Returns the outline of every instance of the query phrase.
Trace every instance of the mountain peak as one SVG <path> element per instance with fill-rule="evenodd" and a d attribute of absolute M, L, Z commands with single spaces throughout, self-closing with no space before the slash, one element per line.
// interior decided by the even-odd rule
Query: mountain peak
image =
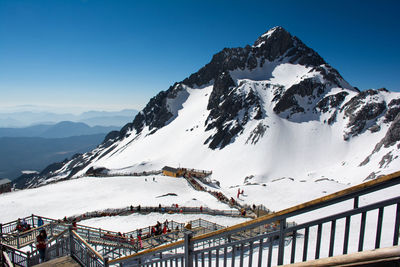
<path fill-rule="evenodd" d="M 292 37 L 289 32 L 284 29 L 283 27 L 279 26 L 275 26 L 263 34 L 257 39 L 253 45 L 253 47 L 259 47 L 263 45 L 267 40 L 272 39 L 270 40 L 278 39 L 278 40 L 284 37 L 291 39 Z"/>

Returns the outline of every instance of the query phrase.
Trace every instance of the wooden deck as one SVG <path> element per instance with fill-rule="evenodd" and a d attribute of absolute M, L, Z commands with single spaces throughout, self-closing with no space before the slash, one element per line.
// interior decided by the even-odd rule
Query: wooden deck
<path fill-rule="evenodd" d="M 45 267 L 80 267 L 80 266 L 72 257 L 68 256 L 64 256 L 64 257 L 57 258 L 40 264 L 34 266 Z"/>

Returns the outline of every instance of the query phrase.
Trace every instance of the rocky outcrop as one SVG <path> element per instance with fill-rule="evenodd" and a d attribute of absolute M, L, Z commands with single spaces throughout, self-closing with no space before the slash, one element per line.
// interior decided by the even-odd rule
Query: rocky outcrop
<path fill-rule="evenodd" d="M 237 89 L 232 91 L 226 96 L 222 97 L 221 104 L 213 106 L 210 106 L 211 111 L 206 121 L 206 132 L 212 129 L 216 129 L 216 133 L 212 135 L 206 140 L 204 144 L 209 144 L 210 149 L 215 149 L 217 148 L 222 149 L 233 141 L 237 135 L 241 133 L 247 123 L 251 120 L 258 120 L 262 118 L 263 114 L 260 100 L 252 90 L 245 94 L 240 93 Z M 238 115 L 243 113 L 243 116 Z"/>
<path fill-rule="evenodd" d="M 359 93 L 351 99 L 343 106 L 342 111 L 344 111 L 345 118 L 348 118 L 348 122 L 347 126 L 348 130 L 345 132 L 344 139 L 347 140 L 351 137 L 356 136 L 360 134 L 368 128 L 376 126 L 377 120 L 380 116 L 384 115 L 384 111 L 386 110 L 386 104 L 384 100 L 379 97 L 379 91 L 370 89 Z"/>
<path fill-rule="evenodd" d="M 299 83 L 292 86 L 285 91 L 284 90 L 281 94 L 277 94 L 273 100 L 277 102 L 273 110 L 278 114 L 288 111 L 287 118 L 296 113 L 306 112 L 305 110 L 310 108 L 307 104 L 307 106 L 300 104 L 296 97 L 307 98 L 306 103 L 311 104 L 325 92 L 325 85 L 316 80 L 312 78 L 308 78 L 303 80 Z"/>

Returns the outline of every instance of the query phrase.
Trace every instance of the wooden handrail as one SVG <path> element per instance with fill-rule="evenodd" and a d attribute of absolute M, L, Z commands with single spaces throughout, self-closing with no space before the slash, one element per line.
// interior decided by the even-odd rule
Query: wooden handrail
<path fill-rule="evenodd" d="M 332 257 L 313 260 L 291 264 L 284 265 L 283 267 L 309 267 L 317 266 L 321 267 L 326 266 L 341 266 L 357 264 L 358 266 L 362 264 L 371 263 L 381 260 L 390 259 L 399 259 L 400 255 L 400 249 L 399 245 L 394 247 L 383 248 L 353 253 L 351 254 L 334 256 Z"/>
<path fill-rule="evenodd" d="M 387 182 L 391 180 L 400 179 L 400 171 L 383 176 L 367 182 L 353 186 L 343 190 L 333 193 L 329 195 L 312 200 L 277 212 L 265 215 L 247 222 L 240 223 L 223 229 L 201 235 L 195 237 L 191 240 L 199 240 L 204 239 L 227 232 L 250 226 L 253 224 L 257 224 L 261 223 L 265 221 L 272 221 L 276 217 L 286 215 L 318 204 L 336 199 L 362 190 L 367 188 Z M 150 249 L 139 252 L 138 253 L 112 260 L 111 263 L 119 262 L 131 258 L 155 252 L 159 250 L 167 250 L 170 248 L 178 246 L 183 244 L 185 242 L 182 240 L 176 242 Z"/>
<path fill-rule="evenodd" d="M 83 239 L 73 230 L 72 229 L 72 234 L 87 247 L 88 247 L 88 249 L 100 259 L 103 261 L 104 261 L 104 258 L 95 250 Z"/>
<path fill-rule="evenodd" d="M 8 258 L 8 254 L 4 251 L 0 252 L 3 254 L 3 258 L 5 258 L 5 263 L 6 261 L 7 266 L 14 266 L 11 261 L 9 257 Z"/>
<path fill-rule="evenodd" d="M 26 255 L 28 254 L 24 251 L 20 250 L 16 248 L 2 243 L 1 245 L 4 247 L 8 248 L 8 249 L 16 251 L 22 254 Z"/>

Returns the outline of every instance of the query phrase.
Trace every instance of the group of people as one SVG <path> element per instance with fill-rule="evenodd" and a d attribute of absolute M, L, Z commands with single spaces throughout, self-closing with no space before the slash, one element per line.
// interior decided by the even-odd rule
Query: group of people
<path fill-rule="evenodd" d="M 157 220 L 157 224 L 151 227 L 151 236 L 157 236 L 162 234 L 166 234 L 166 233 L 171 231 L 168 227 L 168 220 L 167 220 L 162 224 L 158 221 Z"/>
<path fill-rule="evenodd" d="M 17 224 L 15 230 L 20 233 L 27 231 L 31 229 L 31 225 L 27 223 L 25 219 L 22 219 L 21 221 L 20 217 L 17 221 Z"/>

